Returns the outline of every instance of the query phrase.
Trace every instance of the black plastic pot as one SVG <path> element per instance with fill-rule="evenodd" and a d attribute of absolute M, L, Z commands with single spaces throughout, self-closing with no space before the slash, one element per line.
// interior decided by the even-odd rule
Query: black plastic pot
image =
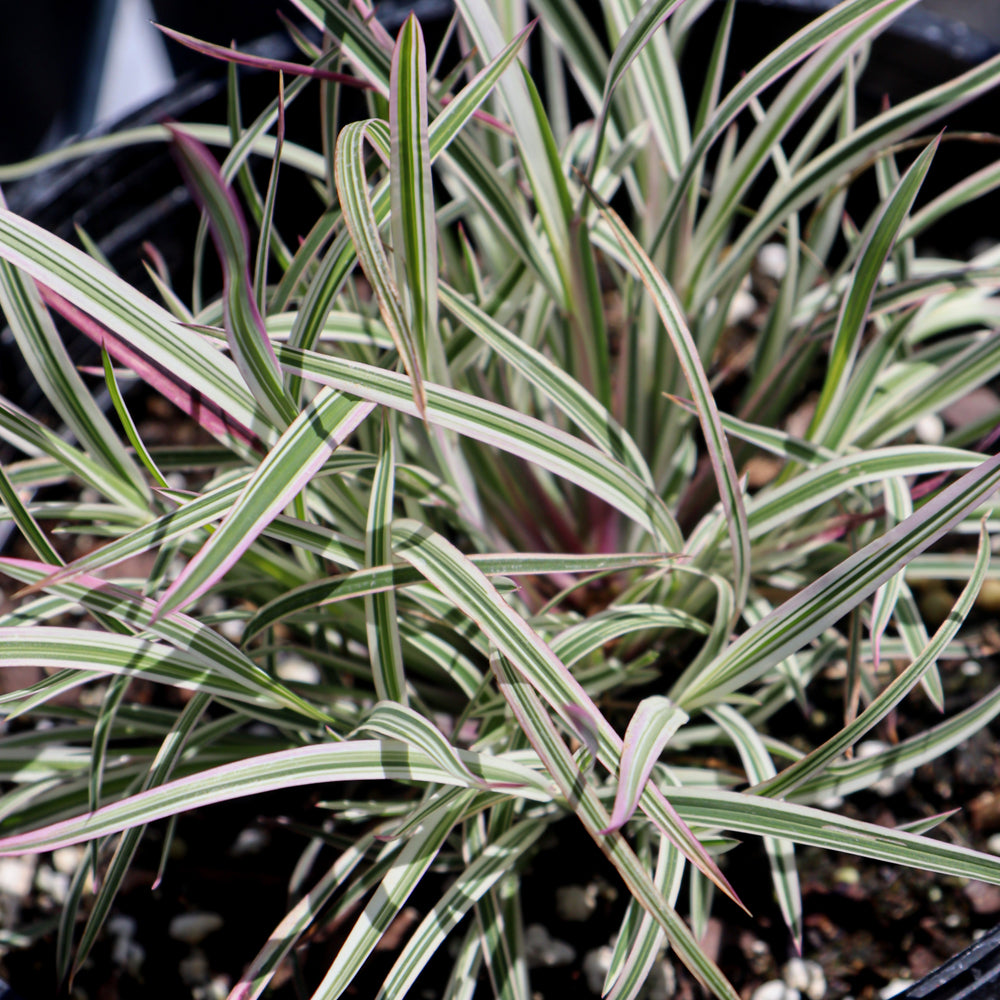
<path fill-rule="evenodd" d="M 1000 995 L 1000 926 L 986 934 L 968 948 L 895 997 L 894 1000 L 996 1000 Z"/>
<path fill-rule="evenodd" d="M 97 42 L 95 34 L 97 0 L 81 0 L 77 3 L 65 3 L 60 0 L 33 0 L 29 3 L 9 3 L 3 5 L 3 29 L 0 33 L 0 87 L 6 98 L 0 111 L 0 162 L 12 162 L 29 156 L 50 135 L 71 130 L 78 113 L 78 97 L 88 53 Z"/>
<path fill-rule="evenodd" d="M 143 243 L 153 244 L 166 261 L 176 285 L 185 295 L 191 281 L 190 257 L 199 218 L 166 143 L 153 143 L 112 150 L 50 169 L 10 187 L 4 192 L 10 208 L 71 243 L 79 244 L 76 228 L 81 227 L 96 243 L 111 264 L 126 280 L 152 295 L 155 289 L 144 268 Z M 202 78 L 187 76 L 169 95 L 126 117 L 117 127 L 124 129 L 171 120 L 225 122 L 226 111 L 225 77 L 218 72 Z M 7 329 L 0 336 L 0 393 L 36 415 L 45 405 L 39 387 L 21 364 L 19 354 Z M 241 88 L 247 109 L 261 106 L 273 96 L 274 80 L 265 80 L 263 74 L 245 74 Z M 97 356 L 90 340 L 66 330 L 70 355 L 81 364 L 93 364 Z M 269 42 L 259 47 L 267 49 L 283 43 Z M 296 182 L 289 170 L 289 184 Z M 284 48 L 279 55 L 291 55 Z"/>

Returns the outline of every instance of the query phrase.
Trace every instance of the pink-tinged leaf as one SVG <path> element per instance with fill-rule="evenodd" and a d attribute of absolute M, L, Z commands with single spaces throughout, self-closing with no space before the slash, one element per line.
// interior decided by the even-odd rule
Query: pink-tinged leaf
<path fill-rule="evenodd" d="M 40 283 L 37 283 L 44 302 L 51 308 L 96 344 L 103 347 L 112 358 L 140 378 L 194 420 L 211 435 L 220 441 L 235 440 L 259 452 L 266 450 L 260 439 L 253 431 L 236 421 L 216 403 L 180 380 L 177 375 L 136 351 L 120 337 L 58 294 Z"/>
<path fill-rule="evenodd" d="M 231 188 L 227 186 L 217 163 L 205 146 L 179 130 L 169 126 L 173 139 L 173 149 L 186 184 L 207 217 L 211 234 L 222 264 L 224 288 L 224 325 L 232 356 L 244 380 L 256 399 L 266 408 L 278 428 L 285 428 L 295 417 L 297 410 L 284 388 L 279 367 L 254 295 L 250 267 L 249 236 L 241 208 Z"/>
<path fill-rule="evenodd" d="M 362 91 L 369 90 L 379 92 L 380 88 L 364 78 L 315 66 L 243 53 L 235 49 L 207 42 L 159 24 L 153 25 L 174 41 L 205 56 L 227 62 L 263 70 L 282 73 L 289 76 L 306 76 L 335 83 Z M 511 126 L 485 111 L 478 110 L 473 113 L 473 117 L 497 131 L 509 136 L 515 134 Z M 442 95 L 439 99 L 441 105 L 445 106 L 453 99 L 451 95 Z M 392 39 L 387 34 L 388 46 L 392 47 Z M 528 30 L 535 24 L 533 20 Z"/>
<path fill-rule="evenodd" d="M 290 76 L 306 76 L 329 81 L 363 90 L 378 90 L 373 84 L 359 77 L 314 66 L 243 53 L 235 49 L 207 42 L 159 24 L 153 23 L 155 27 L 172 40 L 203 55 L 227 62 L 259 69 L 283 73 Z"/>
<path fill-rule="evenodd" d="M 436 783 L 458 786 L 465 784 L 409 744 L 382 740 L 353 740 L 336 743 L 314 744 L 262 755 L 227 764 L 169 782 L 94 811 L 21 834 L 0 838 L 0 856 L 40 853 L 83 842 L 201 807 L 280 789 L 335 781 L 378 780 Z M 516 783 L 523 797 L 545 802 L 549 796 L 538 776 L 528 769 L 505 759 L 461 750 L 457 752 L 477 776 L 490 782 Z"/>
<path fill-rule="evenodd" d="M 334 391 L 324 390 L 295 419 L 260 465 L 219 527 L 166 591 L 158 604 L 157 615 L 164 615 L 199 598 L 219 581 L 274 519 L 309 483 L 336 447 L 354 431 L 374 408 L 374 404 L 357 400 Z"/>
<path fill-rule="evenodd" d="M 143 241 L 142 246 L 143 252 L 156 274 L 164 285 L 170 286 L 170 274 L 165 259 L 157 247 L 151 241 Z"/>
<path fill-rule="evenodd" d="M 663 749 L 679 728 L 687 722 L 688 715 L 667 697 L 653 696 L 640 702 L 626 730 L 619 769 L 619 782 L 610 824 L 602 833 L 607 834 L 621 828 L 634 813 L 653 768 Z"/>

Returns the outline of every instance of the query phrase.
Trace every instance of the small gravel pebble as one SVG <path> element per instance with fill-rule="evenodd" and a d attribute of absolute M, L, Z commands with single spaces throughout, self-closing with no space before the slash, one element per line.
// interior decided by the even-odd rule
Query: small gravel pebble
<path fill-rule="evenodd" d="M 892 980 L 884 987 L 879 992 L 879 997 L 883 1000 L 888 1000 L 913 985 L 914 980 L 903 978 L 897 978 Z"/>
<path fill-rule="evenodd" d="M 137 923 L 135 919 L 125 914 L 115 914 L 108 918 L 105 926 L 109 934 L 115 937 L 134 937 L 137 927 Z"/>
<path fill-rule="evenodd" d="M 199 943 L 212 933 L 222 927 L 224 923 L 223 919 L 219 914 L 211 912 L 192 912 L 175 916 L 169 924 L 168 933 L 171 938 L 192 945 Z"/>
<path fill-rule="evenodd" d="M 65 902 L 69 892 L 71 877 L 67 874 L 56 871 L 46 864 L 39 866 L 35 876 L 35 886 L 41 892 L 47 895 L 54 901 L 61 904 Z"/>
<path fill-rule="evenodd" d="M 241 857 L 259 854 L 270 844 L 270 833 L 262 827 L 254 825 L 242 829 L 229 850 L 229 854 L 234 857 Z"/>
<path fill-rule="evenodd" d="M 676 995 L 677 989 L 676 974 L 672 964 L 666 960 L 656 961 L 651 969 L 645 988 L 646 992 L 646 1000 L 671 1000 Z"/>
<path fill-rule="evenodd" d="M 71 846 L 58 849 L 53 852 L 51 858 L 52 865 L 57 872 L 69 875 L 73 875 L 84 858 L 85 852 L 84 848 L 79 846 Z"/>
<path fill-rule="evenodd" d="M 751 1000 L 802 1000 L 799 991 L 789 986 L 782 980 L 770 980 L 757 987 L 752 994 Z"/>
<path fill-rule="evenodd" d="M 767 243 L 759 249 L 757 256 L 757 265 L 760 272 L 775 281 L 781 281 L 787 272 L 788 262 L 788 252 L 785 244 L 775 243 Z"/>
<path fill-rule="evenodd" d="M 28 896 L 33 882 L 37 859 L 32 856 L 23 857 L 8 857 L 0 858 L 0 892 L 21 899 Z"/>
<path fill-rule="evenodd" d="M 735 325 L 750 319 L 758 308 L 758 301 L 752 293 L 744 289 L 739 289 L 734 295 L 730 302 L 727 314 L 727 325 Z"/>
<path fill-rule="evenodd" d="M 584 922 L 592 916 L 596 909 L 598 894 L 598 887 L 592 883 L 585 886 L 575 885 L 561 886 L 556 889 L 555 900 L 556 911 L 561 919 L 572 922 Z"/>
<path fill-rule="evenodd" d="M 856 868 L 848 865 L 836 869 L 833 876 L 834 883 L 840 886 L 853 886 L 860 883 L 860 874 Z"/>
<path fill-rule="evenodd" d="M 138 978 L 146 955 L 144 948 L 130 937 L 121 936 L 114 939 L 111 951 L 111 958 L 113 963 L 120 968 L 126 970 L 133 978 Z"/>
<path fill-rule="evenodd" d="M 317 666 L 301 657 L 292 655 L 281 656 L 275 665 L 275 672 L 281 680 L 306 684 L 317 684 L 323 679 Z"/>
<path fill-rule="evenodd" d="M 562 966 L 572 963 L 576 957 L 576 952 L 568 943 L 552 938 L 545 926 L 532 923 L 525 928 L 524 936 L 525 958 L 529 968 Z"/>
<path fill-rule="evenodd" d="M 943 420 L 936 414 L 926 414 L 917 420 L 914 426 L 914 433 L 918 440 L 927 444 L 940 444 L 944 438 L 946 429 Z"/>
<path fill-rule="evenodd" d="M 993 578 L 987 578 L 983 583 L 975 602 L 977 607 L 983 610 L 994 612 L 1000 610 L 1000 580 Z"/>
<path fill-rule="evenodd" d="M 613 951 L 609 946 L 602 946 L 586 953 L 583 962 L 583 972 L 589 991 L 599 996 L 603 994 L 605 980 L 612 961 Z"/>
<path fill-rule="evenodd" d="M 944 584 L 939 581 L 933 581 L 918 593 L 918 605 L 928 625 L 935 627 L 944 622 L 951 612 L 954 601 Z"/>
<path fill-rule="evenodd" d="M 191 954 L 185 957 L 179 962 L 178 969 L 182 981 L 191 988 L 207 983 L 210 979 L 211 971 L 207 956 L 199 949 L 194 949 Z"/>
<path fill-rule="evenodd" d="M 799 957 L 793 957 L 784 966 L 782 970 L 782 977 L 786 985 L 796 990 L 810 1000 L 823 1000 L 826 993 L 826 979 L 822 968 L 817 962 L 803 959 Z"/>
<path fill-rule="evenodd" d="M 238 644 L 242 639 L 244 628 L 244 622 L 236 619 L 228 619 L 218 623 L 218 631 L 227 639 L 234 644 Z"/>
<path fill-rule="evenodd" d="M 230 981 L 228 977 L 223 975 L 216 975 L 207 983 L 193 987 L 192 994 L 193 1000 L 226 1000 L 230 992 Z"/>

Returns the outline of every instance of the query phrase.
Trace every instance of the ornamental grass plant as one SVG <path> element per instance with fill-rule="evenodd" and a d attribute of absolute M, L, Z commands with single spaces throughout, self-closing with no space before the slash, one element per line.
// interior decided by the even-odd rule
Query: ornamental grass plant
<path fill-rule="evenodd" d="M 412 15 L 393 39 L 358 1 L 296 0 L 302 61 L 282 64 L 172 35 L 210 56 L 274 71 L 274 102 L 253 121 L 177 125 L 106 136 L 97 145 L 168 142 L 204 217 L 190 291 L 161 269 L 153 298 L 120 280 L 90 243 L 78 248 L 0 209 L 0 305 L 26 364 L 69 434 L 0 398 L 0 437 L 17 452 L 0 470 L 1 515 L 16 529 L 0 568 L 17 597 L 0 616 L 0 667 L 44 668 L 41 680 L 0 696 L 0 857 L 87 843 L 60 920 L 56 978 L 67 979 L 91 953 L 148 827 L 187 811 L 284 788 L 326 795 L 302 826 L 304 886 L 264 939 L 250 940 L 232 1000 L 263 996 L 283 962 L 327 922 L 346 919 L 346 938 L 310 996 L 342 996 L 420 883 L 438 888 L 386 975 L 376 1000 L 404 997 L 435 953 L 447 951 L 453 972 L 437 996 L 528 999 L 520 891 L 556 823 L 578 822 L 617 873 L 628 901 L 603 988 L 612 1000 L 637 998 L 665 946 L 717 998 L 738 995 L 698 940 L 716 900 L 731 895 L 726 854 L 737 841 L 761 837 L 790 941 L 804 935 L 797 853 L 803 845 L 1000 885 L 1000 860 L 936 834 L 937 815 L 891 829 L 846 817 L 832 802 L 935 759 L 971 738 L 1000 712 L 1000 689 L 957 711 L 944 698 L 940 666 L 968 656 L 965 622 L 991 569 L 1000 460 L 991 453 L 996 411 L 929 442 L 915 432 L 1000 372 L 1000 251 L 946 260 L 926 250 L 934 225 L 1000 184 L 1000 161 L 929 198 L 920 194 L 952 112 L 1000 83 L 1000 57 L 863 120 L 854 97 L 874 39 L 917 0 L 843 0 L 724 86 L 735 0 L 724 2 L 696 88 L 680 83 L 685 41 L 712 5 L 704 0 L 601 0 L 599 32 L 574 0 L 457 0 L 450 62 L 429 51 Z M 138 380 L 200 429 L 197 443 L 146 445 L 133 418 Z M 941 710 L 938 723 L 866 757 L 851 748 L 918 696 Z M 312 180 L 316 222 L 306 234 L 280 231 L 275 212 L 288 171 Z M 312 150 L 284 138 L 284 111 L 307 87 L 322 91 L 322 137 Z M 833 730 L 810 725 L 811 688 L 839 667 L 845 707 Z M 80 371 L 62 344 L 57 318 L 100 346 L 103 377 Z M 954 605 L 925 622 L 914 586 L 927 579 L 956 580 Z M 879 198 L 863 218 L 844 211 L 855 186 L 877 186 Z M 201 287 L 202 262 L 213 250 L 222 264 L 222 294 Z M 367 101 L 368 118 L 343 121 L 339 101 L 347 93 Z M 801 729 L 772 728 L 800 706 Z M 122 572 L 139 557 L 150 567 L 141 580 Z M 3 170 L 6 181 L 40 167 L 38 161 Z M 569 114 L 570 83 L 588 110 Z"/>

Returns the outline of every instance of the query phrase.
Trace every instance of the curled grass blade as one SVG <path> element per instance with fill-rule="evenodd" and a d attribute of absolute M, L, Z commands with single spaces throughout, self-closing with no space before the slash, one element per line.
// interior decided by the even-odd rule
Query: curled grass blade
<path fill-rule="evenodd" d="M 768 858 L 776 897 L 797 951 L 801 954 L 803 935 L 802 895 L 794 849 L 788 841 L 778 838 L 764 837 L 764 845 Z M 737 749 L 746 774 L 752 784 L 765 782 L 775 776 L 775 766 L 759 733 L 747 719 L 728 705 L 721 705 L 707 712 L 726 734 Z"/>
<path fill-rule="evenodd" d="M 642 45 L 633 44 L 626 48 L 635 51 L 634 62 L 637 71 L 630 77 L 636 95 L 635 112 L 649 123 L 652 141 L 659 153 L 669 178 L 676 178 L 690 144 L 690 128 L 685 98 L 674 49 L 666 31 L 641 30 Z M 638 6 L 638 0 L 609 0 L 609 15 L 614 19 L 616 31 L 631 32 L 638 21 L 645 28 L 644 19 L 645 9 Z M 671 5 L 656 4 L 658 19 L 661 23 L 671 14 Z M 609 72 L 618 73 L 616 62 L 620 42 L 612 56 Z"/>
<path fill-rule="evenodd" d="M 261 995 L 276 972 L 279 965 L 301 936 L 318 917 L 328 901 L 349 877 L 375 843 L 375 836 L 367 833 L 344 851 L 319 882 L 293 907 L 270 935 L 267 942 L 230 992 L 228 1000 L 254 1000 Z"/>
<path fill-rule="evenodd" d="M 134 827 L 124 832 L 111 860 L 104 871 L 73 958 L 74 974 L 81 968 L 98 936 L 126 876 L 144 831 L 144 827 Z M 210 695 L 198 692 L 183 709 L 161 746 L 142 785 L 143 789 L 161 784 L 167 780 L 177 763 L 191 732 L 198 723 L 211 700 Z"/>
<path fill-rule="evenodd" d="M 414 710 L 398 704 L 382 701 L 375 705 L 357 731 L 368 733 L 392 740 L 414 745 L 443 770 L 451 772 L 461 783 L 473 786 L 479 781 L 469 770 L 457 751 L 435 726 Z"/>
<path fill-rule="evenodd" d="M 434 861 L 446 838 L 460 818 L 465 807 L 471 800 L 471 793 L 465 792 L 457 795 L 445 793 L 439 806 L 426 817 L 424 822 L 403 845 L 370 901 L 352 928 L 319 986 L 313 994 L 313 1000 L 333 1000 L 342 995 L 424 874 Z"/>
<path fill-rule="evenodd" d="M 424 579 L 414 567 L 397 564 L 361 569 L 330 578 L 312 581 L 287 591 L 259 609 L 247 622 L 244 629 L 244 642 L 248 642 L 265 629 L 296 613 L 383 590 L 397 590 L 420 582 Z M 552 555 L 541 553 L 471 555 L 470 559 L 486 576 L 508 576 L 550 574 L 596 574 L 617 569 L 648 568 L 663 564 L 663 557 L 657 555 L 615 554 L 588 556 Z M 654 624 L 660 627 L 679 627 L 700 630 L 698 620 L 666 609 L 649 608 L 653 618 L 645 618 L 642 611 L 635 615 L 635 628 L 641 628 Z M 593 630 L 588 630 L 580 657 L 592 648 L 589 644 Z M 603 635 L 607 628 L 607 624 L 599 623 Z M 593 640 L 598 646 L 605 640 L 599 637 Z M 628 609 L 621 609 L 622 616 L 628 614 Z"/>
<path fill-rule="evenodd" d="M 851 53 L 880 33 L 904 7 L 912 5 L 912 0 L 882 6 L 831 33 L 801 65 L 764 112 L 760 107 L 757 94 L 749 100 L 749 107 L 756 112 L 758 123 L 751 134 L 742 142 L 722 182 L 714 185 L 715 190 L 699 220 L 694 239 L 696 251 L 682 281 L 689 297 L 696 294 L 696 302 L 703 303 L 707 293 L 698 288 L 704 268 L 717 257 L 717 249 L 750 186 L 770 160 L 780 163 L 778 187 L 789 184 L 789 167 L 781 148 L 781 142 L 789 130 L 841 72 L 845 62 L 852 58 Z M 796 158 L 803 152 L 801 148 L 795 152 Z"/>
<path fill-rule="evenodd" d="M 681 205 L 696 171 L 702 168 L 706 154 L 719 137 L 723 135 L 740 112 L 769 87 L 828 40 L 876 11 L 890 8 L 893 15 L 913 5 L 919 0 L 845 0 L 813 20 L 789 39 L 774 49 L 759 63 L 724 97 L 702 129 L 695 135 L 683 169 L 651 245 L 654 249 L 660 244 Z"/>
<path fill-rule="evenodd" d="M 449 287 L 444 284 L 441 289 L 441 304 L 462 324 L 519 372 L 556 405 L 599 447 L 605 448 L 609 454 L 651 485 L 652 478 L 644 457 L 630 436 L 601 404 L 561 367 L 511 333 L 484 311 Z"/>
<path fill-rule="evenodd" d="M 996 87 L 1000 81 L 1000 55 L 990 59 L 947 82 L 893 107 L 853 130 L 803 165 L 787 184 L 777 187 L 767 196 L 752 220 L 735 240 L 724 260 L 720 260 L 702 286 L 707 290 L 723 286 L 737 274 L 745 273 L 755 253 L 789 214 L 816 198 L 838 189 L 852 172 L 871 162 L 878 150 L 910 136 Z M 692 308 L 697 309 L 705 303 L 692 299 Z"/>
<path fill-rule="evenodd" d="M 50 566 L 58 566 L 62 564 L 61 558 L 35 518 L 24 504 L 2 465 L 0 465 L 0 501 L 25 540 L 39 559 Z"/>
<path fill-rule="evenodd" d="M 329 721 L 326 714 L 308 703 L 271 677 L 238 649 L 205 624 L 177 612 L 167 618 L 154 619 L 155 603 L 125 588 L 85 574 L 73 581 L 52 584 L 44 577 L 47 568 L 44 564 L 8 557 L 0 557 L 0 569 L 15 579 L 36 584 L 77 602 L 88 609 L 124 625 L 129 633 L 141 630 L 176 646 L 187 658 L 184 662 L 192 665 L 196 658 L 199 665 L 191 677 L 202 675 L 208 668 L 214 679 L 230 681 L 247 696 L 255 697 L 261 702 L 289 708 L 305 717 L 321 722 Z M 66 632 L 45 633 L 62 642 Z M 235 689 L 228 684 L 225 693 L 230 693 Z M 100 642 L 97 638 L 88 636 L 87 641 Z M 183 681 L 183 674 L 176 674 L 178 680 Z"/>
<path fill-rule="evenodd" d="M 820 800 L 830 795 L 848 795 L 871 786 L 878 778 L 910 773 L 916 768 L 937 758 L 965 742 L 1000 713 L 1000 689 L 997 689 L 968 708 L 936 725 L 887 749 L 884 753 L 874 756 L 833 763 L 820 772 L 805 780 L 789 794 L 793 800 L 809 802 Z"/>
<path fill-rule="evenodd" d="M 709 798 L 698 788 L 668 788 L 665 793 L 688 822 L 720 830 L 784 838 L 794 842 L 918 869 L 998 884 L 1000 880 L 1000 858 L 961 846 L 854 820 L 822 810 L 760 796 L 716 789 Z"/>
<path fill-rule="evenodd" d="M 390 77 L 389 121 L 390 143 L 390 227 L 397 286 L 408 306 L 408 314 L 422 368 L 435 382 L 446 382 L 447 374 L 438 323 L 437 288 L 438 277 L 437 240 L 428 128 L 427 68 L 423 35 L 415 15 L 411 13 L 401 28 L 393 55 Z"/>
<path fill-rule="evenodd" d="M 170 500 L 180 503 L 178 507 L 140 526 L 52 573 L 50 583 L 68 579 L 79 572 L 94 572 L 155 548 L 173 544 L 224 516 L 245 489 L 252 474 L 248 473 L 230 479 L 198 496 L 184 494 L 164 493 Z M 265 530 L 266 534 L 288 544 L 299 545 L 311 552 L 352 568 L 361 566 L 364 558 L 363 539 L 356 542 L 342 535 L 280 515 Z M 324 471 L 333 474 L 354 472 L 372 466 L 371 458 L 362 455 L 334 453 L 324 465 Z M 285 580 L 291 587 L 300 582 L 300 570 Z M 105 507 L 100 514 L 107 519 L 113 513 Z"/>
<path fill-rule="evenodd" d="M 360 263 L 378 301 L 379 310 L 411 381 L 413 398 L 421 418 L 426 414 L 426 395 L 420 346 L 410 322 L 403 310 L 398 287 L 394 281 L 384 252 L 378 224 L 368 187 L 364 158 L 364 141 L 371 136 L 378 137 L 384 128 L 384 122 L 372 120 L 347 125 L 338 135 L 335 159 L 335 178 L 344 218 Z M 376 148 L 383 148 L 385 144 L 376 138 Z"/>
<path fill-rule="evenodd" d="M 78 250 L 44 230 L 6 210 L 0 209 L 0 255 L 121 337 L 125 343 L 183 381 L 199 401 L 215 403 L 233 423 L 253 429 L 269 439 L 272 435 L 270 424 L 244 386 L 232 362 L 177 323 L 171 314 Z"/>
<path fill-rule="evenodd" d="M 551 156 L 551 135 L 542 111 L 530 95 L 530 82 L 517 66 L 512 66 L 498 79 L 497 88 L 504 101 L 520 150 L 520 160 L 533 193 L 551 254 L 561 278 L 561 303 L 571 315 L 576 307 L 572 300 L 572 285 L 570 274 L 571 241 L 569 218 L 571 207 L 564 177 Z M 494 59 L 506 46 L 493 11 L 484 0 L 458 0 L 457 6 L 467 30 L 485 59 Z"/>
<path fill-rule="evenodd" d="M 819 509 L 830 500 L 870 483 L 876 483 L 891 477 L 929 475 L 974 469 L 982 462 L 982 456 L 974 452 L 937 446 L 899 445 L 847 454 L 822 463 L 750 501 L 748 515 L 751 538 L 756 539 L 797 517 Z"/>
<path fill-rule="evenodd" d="M 150 680 L 189 690 L 201 690 L 251 703 L 276 704 L 271 694 L 262 694 L 258 686 L 249 686 L 244 679 L 206 658 L 140 637 L 83 632 L 72 628 L 55 626 L 29 626 L 0 629 L 0 638 L 6 647 L 2 667 L 25 666 L 85 671 L 98 675 L 134 673 Z"/>
<path fill-rule="evenodd" d="M 676 610 L 652 604 L 620 604 L 594 614 L 580 622 L 564 628 L 553 637 L 550 644 L 554 653 L 568 667 L 594 651 L 631 633 L 649 630 L 672 629 L 686 629 L 698 634 L 707 634 L 709 627 L 700 619 Z M 484 568 L 480 562 L 476 561 L 477 566 Z"/>
<path fill-rule="evenodd" d="M 975 337 L 963 349 L 950 352 L 950 356 L 928 370 L 915 363 L 913 380 L 903 390 L 885 394 L 885 398 L 874 401 L 857 425 L 855 443 L 868 446 L 889 441 L 908 430 L 922 414 L 938 412 L 952 402 L 961 398 L 1000 371 L 1000 340 L 991 333 Z"/>
<path fill-rule="evenodd" d="M 616 90 L 632 63 L 639 57 L 657 30 L 684 0 L 646 0 L 636 15 L 632 18 L 617 44 L 603 76 L 602 106 L 598 116 L 594 150 L 588 175 L 592 184 L 597 165 L 600 160 L 611 115 L 612 100 Z"/>
<path fill-rule="evenodd" d="M 656 921 L 633 899 L 629 903 L 614 949 L 604 985 L 604 992 L 609 1000 L 634 1000 L 646 984 L 651 968 L 666 942 L 666 937 Z M 653 879 L 670 905 L 675 906 L 680 892 L 685 866 L 683 856 L 667 838 L 660 838 L 656 861 L 653 871 Z"/>
<path fill-rule="evenodd" d="M 145 507 L 150 501 L 149 491 L 136 464 L 119 442 L 106 417 L 95 402 L 73 364 L 33 281 L 6 261 L 0 261 L 0 307 L 24 361 L 48 400 L 84 449 L 120 483 L 122 491 L 130 489 L 134 505 Z M 0 208 L 7 208 L 0 194 Z"/>
<path fill-rule="evenodd" d="M 275 150 L 263 207 L 255 259 L 253 283 L 254 299 L 261 314 L 266 311 L 268 262 L 271 254 L 272 233 L 274 233 L 274 212 L 277 193 L 281 153 L 285 136 L 285 124 L 284 83 L 283 76 L 279 74 L 278 113 L 275 140 Z M 276 240 L 280 256 L 280 241 Z"/>
<path fill-rule="evenodd" d="M 547 274 L 549 269 L 533 240 L 528 227 L 517 207 L 518 201 L 499 176 L 487 171 L 482 158 L 461 134 L 463 127 L 519 53 L 528 36 L 530 26 L 518 35 L 449 102 L 430 123 L 428 131 L 429 152 L 433 163 L 447 148 L 460 166 L 472 172 L 471 192 L 484 199 L 484 209 L 538 273 Z M 311 348 L 335 298 L 356 259 L 353 242 L 346 234 L 337 240 L 324 257 L 303 301 L 290 342 L 293 346 Z M 372 48 L 368 39 L 360 33 L 354 20 L 336 6 L 327 11 L 332 24 L 345 40 L 365 46 L 363 58 L 384 69 L 387 80 L 389 66 L 384 52 Z M 388 215 L 390 198 L 388 182 L 382 182 L 371 195 L 376 220 L 380 226 Z M 284 301 L 292 286 L 284 281 L 285 295 L 279 290 L 278 300 Z"/>
<path fill-rule="evenodd" d="M 609 826 L 600 832 L 606 834 L 621 828 L 635 812 L 643 789 L 662 751 L 678 729 L 688 721 L 688 716 L 668 699 L 661 696 L 651 696 L 640 701 L 626 729 L 619 769 L 619 778 Z"/>
<path fill-rule="evenodd" d="M 141 438 L 129 411 L 117 381 L 109 354 L 102 344 L 101 352 L 105 381 L 112 403 L 128 439 L 135 451 L 137 456 L 158 486 L 168 488 L 168 483 Z"/>
<path fill-rule="evenodd" d="M 45 170 L 97 154 L 153 143 L 170 143 L 178 130 L 209 146 L 228 148 L 232 145 L 228 126 L 186 122 L 167 125 L 150 125 L 118 130 L 102 136 L 80 140 L 17 163 L 0 165 L 0 183 L 19 180 Z M 285 163 L 318 180 L 324 177 L 325 167 L 322 156 L 298 144 L 288 143 L 283 146 L 282 156 Z M 248 151 L 271 160 L 274 156 L 275 142 L 273 137 L 255 133 L 248 145 Z"/>
<path fill-rule="evenodd" d="M 46 303 L 120 363 L 196 421 L 209 433 L 230 445 L 234 451 L 249 453 L 263 449 L 260 437 L 247 426 L 236 420 L 212 399 L 206 399 L 170 366 L 164 367 L 133 349 L 126 341 L 55 292 L 42 286 L 41 290 Z"/>
<path fill-rule="evenodd" d="M 375 89 L 373 84 L 361 78 L 311 65 L 303 64 L 240 52 L 235 49 L 207 42 L 160 24 L 154 24 L 156 28 L 170 39 L 196 52 L 222 61 L 285 74 L 291 76 L 304 76 L 333 81 L 362 90 Z"/>

